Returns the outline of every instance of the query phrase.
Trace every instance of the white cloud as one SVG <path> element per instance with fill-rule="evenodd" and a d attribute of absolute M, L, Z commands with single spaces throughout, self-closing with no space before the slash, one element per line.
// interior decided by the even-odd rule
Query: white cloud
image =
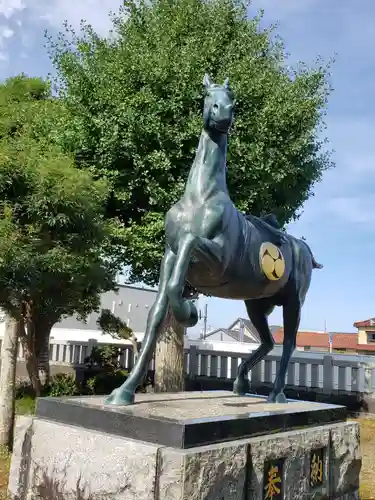
<path fill-rule="evenodd" d="M 375 126 L 374 119 L 371 115 L 355 119 L 351 116 L 340 116 L 338 115 L 329 120 L 329 125 L 328 134 L 331 145 L 335 150 L 334 158 L 338 168 L 343 175 L 342 180 L 345 181 L 345 176 L 350 183 L 354 180 L 368 182 L 368 179 L 364 176 L 369 173 L 375 173 Z"/>
<path fill-rule="evenodd" d="M 52 27 L 58 30 L 61 29 L 62 25 L 65 20 L 75 29 L 79 29 L 81 20 L 84 20 L 91 24 L 98 33 L 104 35 L 111 29 L 112 25 L 109 15 L 109 11 L 118 12 L 122 2 L 119 0 L 108 0 L 104 1 L 98 0 L 82 0 L 77 2 L 66 0 L 42 0 L 37 7 L 36 11 L 42 20 L 46 21 Z"/>
<path fill-rule="evenodd" d="M 10 38 L 14 35 L 14 31 L 8 27 L 6 26 L 0 26 L 0 36 L 6 39 Z"/>
<path fill-rule="evenodd" d="M 327 207 L 330 212 L 334 214 L 340 219 L 345 222 L 359 224 L 371 224 L 371 231 L 375 220 L 375 195 L 370 195 L 361 197 L 357 196 L 346 196 L 334 198 L 327 201 Z"/>
<path fill-rule="evenodd" d="M 0 15 L 4 16 L 6 19 L 10 19 L 12 17 L 18 12 L 24 10 L 26 6 L 25 5 L 23 1 L 24 0 L 0 0 Z"/>
<path fill-rule="evenodd" d="M 26 7 L 23 0 L 0 0 L 0 17 L 5 18 L 8 22 L 22 12 Z M 9 60 L 9 55 L 5 49 L 7 42 L 10 38 L 14 36 L 14 31 L 8 24 L 0 26 L 0 61 L 4 63 Z"/>
<path fill-rule="evenodd" d="M 314 7 L 318 0 L 253 0 L 251 3 L 250 11 L 254 13 L 254 10 L 265 9 L 268 19 L 272 19 L 272 22 L 280 20 L 281 21 L 288 18 L 309 12 Z"/>

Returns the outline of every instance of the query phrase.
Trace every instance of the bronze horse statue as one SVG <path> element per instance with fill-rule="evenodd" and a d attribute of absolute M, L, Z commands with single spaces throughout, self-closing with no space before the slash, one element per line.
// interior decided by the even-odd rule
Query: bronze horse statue
<path fill-rule="evenodd" d="M 250 391 L 248 372 L 272 350 L 274 341 L 268 325 L 268 316 L 276 306 L 283 306 L 284 337 L 283 350 L 279 368 L 268 402 L 286 403 L 284 388 L 288 364 L 295 348 L 301 310 L 310 284 L 313 269 L 323 267 L 315 261 L 310 249 L 306 243 L 280 230 L 276 218 L 272 215 L 262 218 L 244 214 L 237 210 L 229 196 L 226 179 L 226 161 L 228 134 L 234 118 L 234 97 L 227 78 L 222 85 L 214 84 L 206 74 L 203 82 L 206 90 L 203 115 L 203 127 L 194 161 L 190 171 L 182 198 L 170 208 L 165 218 L 165 251 L 160 270 L 160 282 L 156 300 L 149 313 L 145 335 L 141 351 L 127 380 L 107 397 L 106 404 L 128 405 L 133 403 L 135 391 L 144 378 L 155 350 L 157 339 L 169 304 L 178 322 L 188 327 L 194 326 L 198 320 L 197 310 L 193 302 L 184 296 L 185 284 L 204 294 L 222 298 L 244 300 L 249 317 L 259 334 L 261 345 L 240 364 L 233 389 L 236 394 L 244 394 Z"/>

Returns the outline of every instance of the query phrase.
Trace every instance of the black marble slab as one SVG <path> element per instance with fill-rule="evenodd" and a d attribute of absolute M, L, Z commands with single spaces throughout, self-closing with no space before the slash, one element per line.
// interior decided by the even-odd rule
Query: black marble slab
<path fill-rule="evenodd" d="M 320 403 L 290 400 L 287 404 L 266 404 L 265 397 L 252 395 L 236 396 L 228 391 L 206 391 L 202 392 L 170 393 L 166 394 L 137 394 L 135 405 L 122 407 L 104 405 L 102 396 L 88 397 L 57 397 L 37 398 L 36 417 L 63 423 L 174 448 L 188 448 L 256 436 L 346 421 L 346 407 Z"/>

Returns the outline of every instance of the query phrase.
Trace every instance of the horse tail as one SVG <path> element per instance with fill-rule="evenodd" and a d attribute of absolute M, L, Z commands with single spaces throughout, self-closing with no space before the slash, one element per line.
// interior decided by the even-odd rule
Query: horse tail
<path fill-rule="evenodd" d="M 316 260 L 313 254 L 311 249 L 307 243 L 303 240 L 301 240 L 305 245 L 308 249 L 310 253 L 311 256 L 313 269 L 322 269 L 324 266 L 318 262 Z"/>
<path fill-rule="evenodd" d="M 313 268 L 316 269 L 322 269 L 324 266 L 316 261 L 312 253 L 313 252 L 311 252 Z"/>

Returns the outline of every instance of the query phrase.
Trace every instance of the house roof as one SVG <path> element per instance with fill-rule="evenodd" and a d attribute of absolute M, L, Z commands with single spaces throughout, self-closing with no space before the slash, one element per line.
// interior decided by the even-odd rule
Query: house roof
<path fill-rule="evenodd" d="M 329 348 L 329 333 L 317 332 L 299 331 L 297 334 L 297 347 Z M 356 350 L 358 345 L 357 340 L 357 335 L 350 333 L 332 333 L 332 347 L 335 349 L 351 349 Z M 283 328 L 279 328 L 273 335 L 276 344 L 282 344 L 284 337 L 284 333 Z"/>
<path fill-rule="evenodd" d="M 354 327 L 359 328 L 374 327 L 375 325 L 375 318 L 371 318 L 366 320 L 355 322 L 353 325 Z"/>
<path fill-rule="evenodd" d="M 375 351 L 375 344 L 371 344 L 371 343 L 369 344 L 358 344 L 357 349 L 357 351 L 361 352 L 364 351 Z"/>
<path fill-rule="evenodd" d="M 338 350 L 343 349 L 347 349 L 355 351 L 359 353 L 364 352 L 375 351 L 375 344 L 359 344 L 357 334 L 355 333 L 332 333 L 332 348 Z M 329 334 L 322 332 L 314 332 L 300 331 L 297 335 L 297 347 L 325 348 L 329 349 Z M 276 344 L 282 344 L 284 335 L 283 328 L 280 327 L 273 335 Z"/>
<path fill-rule="evenodd" d="M 356 333 L 346 333 L 332 332 L 332 348 L 339 350 L 350 350 L 358 352 L 364 352 L 375 351 L 375 344 L 358 344 L 358 337 Z M 325 332 L 298 331 L 297 336 L 297 347 L 324 348 L 328 350 L 329 346 L 329 334 Z M 207 334 L 206 338 L 218 332 L 222 332 L 230 337 L 235 341 L 241 342 L 241 332 L 237 329 L 232 329 L 241 319 L 244 323 L 245 328 L 249 329 L 257 340 L 259 337 L 254 326 L 249 320 L 243 318 L 239 318 L 231 324 L 229 328 L 219 328 Z M 283 344 L 284 334 L 283 328 L 274 326 L 271 330 L 276 344 Z M 245 334 L 243 337 L 243 342 L 248 343 L 254 343 L 254 337 Z M 375 325 L 375 317 L 374 319 L 374 327 Z"/>
<path fill-rule="evenodd" d="M 252 338 L 252 342 L 256 341 L 260 342 L 260 338 L 258 332 L 255 327 L 249 319 L 240 317 L 235 320 L 232 324 L 228 326 L 228 330 L 234 331 L 238 331 L 237 330 L 233 330 L 234 326 L 241 321 L 245 329 L 244 336 L 245 339 L 246 335 L 246 328 L 250 333 Z"/>
<path fill-rule="evenodd" d="M 206 335 L 206 339 L 216 333 L 221 332 L 227 335 L 233 339 L 234 341 L 241 342 L 240 334 L 240 330 L 232 330 L 224 328 L 220 328 L 212 331 L 207 334 Z M 243 342 L 246 343 L 254 343 L 254 339 L 252 337 L 244 335 L 243 338 Z"/>
<path fill-rule="evenodd" d="M 241 341 L 240 334 L 241 333 L 239 330 L 235 330 L 225 329 L 225 332 L 235 340 L 240 342 Z M 254 343 L 254 339 L 245 335 L 243 337 L 243 342 L 248 343 Z"/>

